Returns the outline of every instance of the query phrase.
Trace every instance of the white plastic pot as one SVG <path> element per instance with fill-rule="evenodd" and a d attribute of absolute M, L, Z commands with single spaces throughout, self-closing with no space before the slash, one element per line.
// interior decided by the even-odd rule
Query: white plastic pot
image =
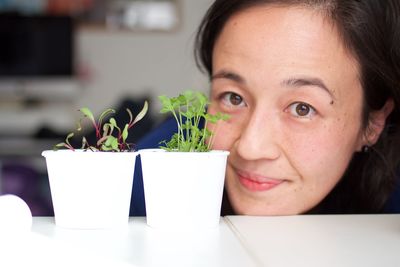
<path fill-rule="evenodd" d="M 167 152 L 161 149 L 146 149 L 139 151 L 141 159 L 142 166 L 144 190 L 146 206 L 147 224 L 152 227 L 170 229 L 177 228 L 181 229 L 186 228 L 204 228 L 217 227 L 219 224 L 221 207 L 228 151 L 192 152 Z"/>
<path fill-rule="evenodd" d="M 41 153 L 46 159 L 47 167 L 56 225 L 68 228 L 94 229 L 119 227 L 128 223 L 134 171 L 137 152 L 97 152 L 77 150 L 62 150 L 54 151 L 48 150 Z"/>

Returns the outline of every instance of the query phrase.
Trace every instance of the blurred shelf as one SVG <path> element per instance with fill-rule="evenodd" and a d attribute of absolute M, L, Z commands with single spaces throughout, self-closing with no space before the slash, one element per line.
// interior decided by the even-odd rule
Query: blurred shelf
<path fill-rule="evenodd" d="M 54 145 L 61 141 L 58 139 L 45 139 L 19 138 L 8 137 L 4 138 L 0 138 L 0 158 L 7 159 L 7 158 L 26 157 L 41 157 L 41 151 L 46 150 L 52 149 Z"/>

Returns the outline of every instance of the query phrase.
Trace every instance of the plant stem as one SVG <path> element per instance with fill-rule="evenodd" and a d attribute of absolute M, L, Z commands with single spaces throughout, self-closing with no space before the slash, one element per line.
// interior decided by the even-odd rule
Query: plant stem
<path fill-rule="evenodd" d="M 185 139 L 185 137 L 184 132 L 182 127 L 183 123 L 182 116 L 182 112 L 179 104 L 178 109 L 178 111 L 180 123 L 178 125 L 179 128 L 178 129 L 180 133 L 178 135 L 178 150 L 180 150 L 182 144 L 180 144 L 180 142 L 184 143 Z"/>
<path fill-rule="evenodd" d="M 211 135 L 208 143 L 207 146 L 208 149 L 212 149 L 211 148 L 214 141 L 214 138 L 218 130 L 219 126 L 218 122 L 216 122 L 216 126 L 214 131 L 213 131 Z"/>

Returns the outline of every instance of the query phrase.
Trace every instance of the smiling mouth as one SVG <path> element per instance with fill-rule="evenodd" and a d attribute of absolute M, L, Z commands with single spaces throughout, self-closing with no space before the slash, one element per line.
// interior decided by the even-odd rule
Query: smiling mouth
<path fill-rule="evenodd" d="M 247 189 L 251 191 L 257 192 L 262 191 L 267 191 L 272 189 L 276 187 L 285 181 L 285 180 L 269 178 L 257 175 L 250 175 L 246 173 L 236 170 L 240 184 Z"/>

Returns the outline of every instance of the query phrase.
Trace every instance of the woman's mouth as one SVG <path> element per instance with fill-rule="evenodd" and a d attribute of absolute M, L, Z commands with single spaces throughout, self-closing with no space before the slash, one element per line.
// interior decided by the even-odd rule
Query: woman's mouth
<path fill-rule="evenodd" d="M 251 191 L 266 191 L 271 189 L 279 185 L 285 181 L 285 180 L 271 178 L 258 175 L 251 174 L 244 172 L 236 170 L 236 172 L 238 176 L 239 181 L 243 187 L 244 186 L 247 189 Z"/>

